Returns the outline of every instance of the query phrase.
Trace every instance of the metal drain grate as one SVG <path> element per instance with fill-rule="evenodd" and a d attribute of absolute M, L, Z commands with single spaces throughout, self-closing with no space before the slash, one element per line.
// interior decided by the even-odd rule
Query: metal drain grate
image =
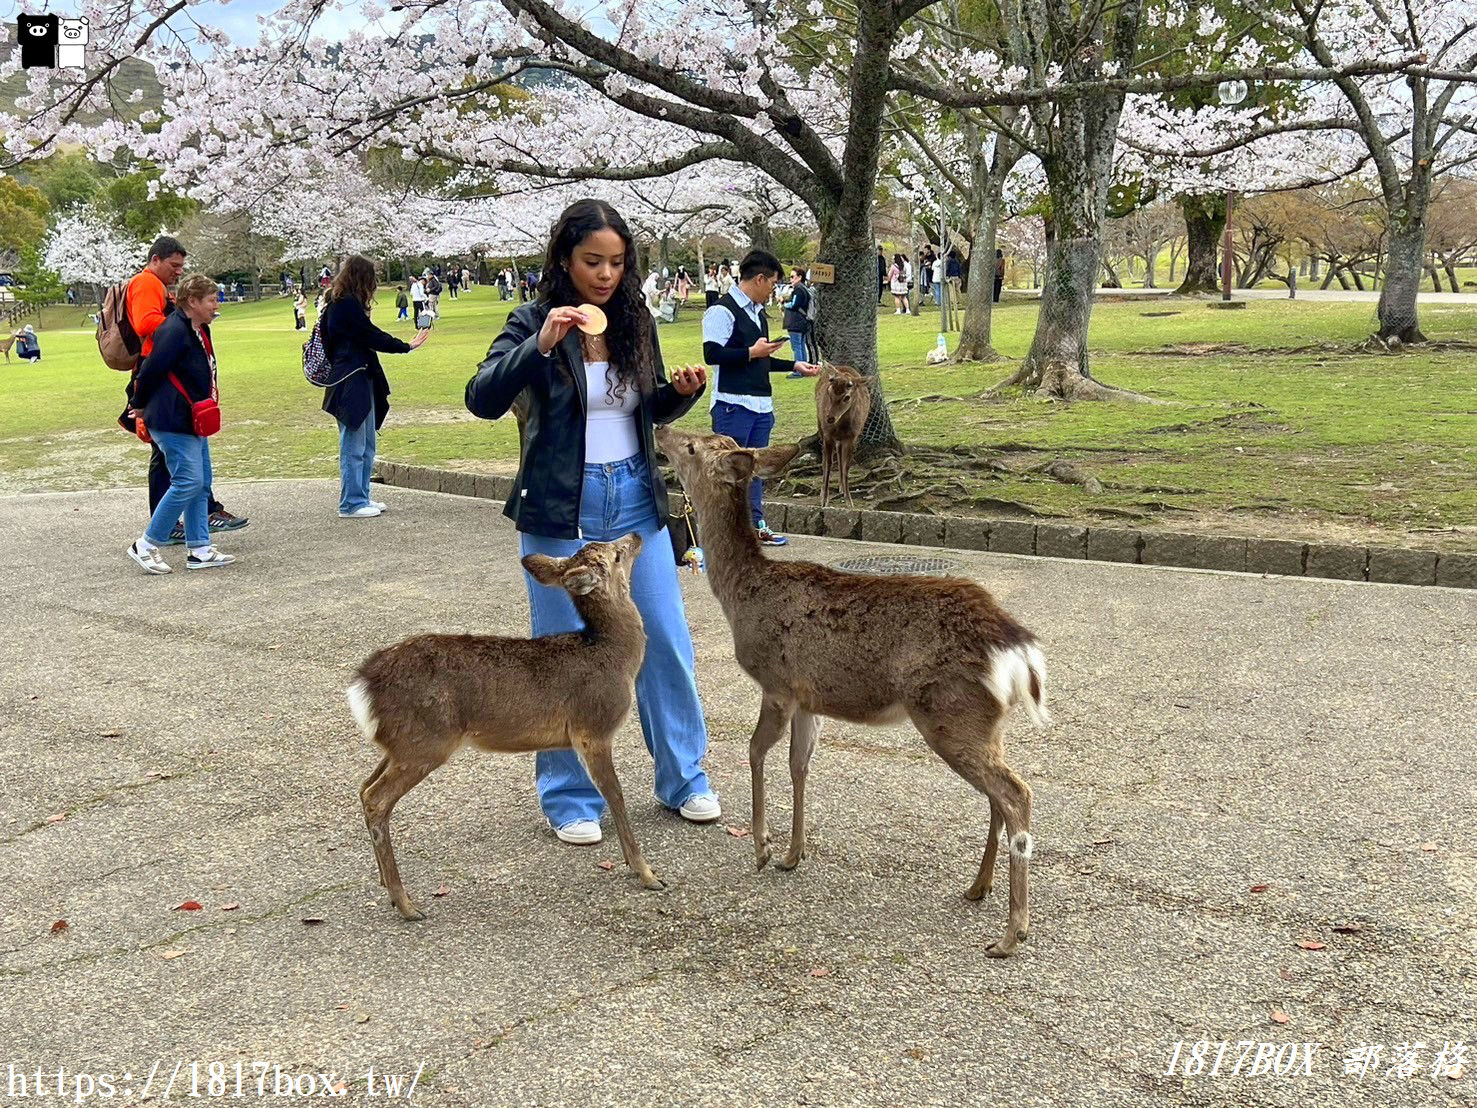
<path fill-rule="evenodd" d="M 921 574 L 944 575 L 963 575 L 963 564 L 955 560 L 940 558 L 893 556 L 881 556 L 854 559 L 834 564 L 833 568 L 847 572 L 887 575 Z"/>

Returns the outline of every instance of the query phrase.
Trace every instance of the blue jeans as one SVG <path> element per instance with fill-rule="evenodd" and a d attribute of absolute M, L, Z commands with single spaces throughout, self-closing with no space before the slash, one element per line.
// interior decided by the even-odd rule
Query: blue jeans
<path fill-rule="evenodd" d="M 176 522 L 182 514 L 187 547 L 194 549 L 210 545 L 208 502 L 212 473 L 208 439 L 188 433 L 153 430 L 150 437 L 162 450 L 170 479 L 169 487 L 159 500 L 144 534 L 153 545 L 165 545 Z"/>
<path fill-rule="evenodd" d="M 762 447 L 768 445 L 775 422 L 773 413 L 759 413 L 738 405 L 719 400 L 711 410 L 713 432 L 733 438 L 742 447 Z M 751 514 L 756 528 L 763 519 L 762 497 L 764 484 L 757 477 L 751 482 L 750 491 Z"/>
<path fill-rule="evenodd" d="M 798 362 L 806 362 L 810 360 L 807 353 L 806 332 L 789 331 L 789 337 L 794 359 Z"/>
<path fill-rule="evenodd" d="M 645 542 L 633 568 L 631 592 L 648 636 L 645 657 L 636 679 L 637 710 L 645 742 L 655 764 L 655 793 L 662 804 L 676 809 L 691 796 L 712 791 L 701 763 L 707 749 L 707 732 L 695 678 L 695 654 L 670 545 L 664 532 L 666 521 L 657 516 L 646 460 L 638 455 L 620 462 L 585 465 L 580 513 L 581 539 L 560 539 L 528 534 L 520 535 L 521 553 L 568 557 L 590 541 L 610 541 L 637 532 Z M 606 805 L 573 750 L 541 751 L 536 757 L 536 782 L 542 812 L 556 829 L 579 819 L 599 820 Z M 533 637 L 581 630 L 583 625 L 568 594 L 562 588 L 541 585 L 525 572 Z"/>
<path fill-rule="evenodd" d="M 370 484 L 377 443 L 374 412 L 372 408 L 363 422 L 357 427 L 350 427 L 342 421 L 338 421 L 340 432 L 341 497 L 339 511 L 349 512 L 368 506 Z"/>
<path fill-rule="evenodd" d="M 942 307 L 943 289 L 942 283 L 936 281 L 933 286 L 933 294 L 937 305 Z"/>

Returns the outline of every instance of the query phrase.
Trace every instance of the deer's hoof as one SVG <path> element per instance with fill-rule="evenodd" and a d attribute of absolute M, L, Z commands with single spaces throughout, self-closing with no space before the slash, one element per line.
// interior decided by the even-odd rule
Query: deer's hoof
<path fill-rule="evenodd" d="M 786 871 L 790 871 L 798 866 L 805 856 L 804 852 L 787 854 L 783 859 L 776 863 L 777 868 Z"/>
<path fill-rule="evenodd" d="M 976 883 L 966 890 L 964 894 L 965 899 L 972 901 L 980 901 L 989 895 L 992 890 L 990 884 L 980 883 Z"/>
<path fill-rule="evenodd" d="M 644 888 L 653 891 L 666 891 L 668 887 L 666 882 L 652 874 L 640 879 Z"/>
<path fill-rule="evenodd" d="M 771 851 L 767 845 L 756 851 L 756 871 L 762 871 L 769 863 L 771 859 Z"/>
<path fill-rule="evenodd" d="M 407 900 L 403 905 L 397 904 L 396 906 L 403 919 L 412 922 L 422 921 L 426 919 L 426 915 Z"/>

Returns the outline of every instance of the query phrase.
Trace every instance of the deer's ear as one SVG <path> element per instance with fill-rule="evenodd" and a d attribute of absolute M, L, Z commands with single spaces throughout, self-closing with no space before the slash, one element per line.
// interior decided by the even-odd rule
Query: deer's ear
<path fill-rule="evenodd" d="M 569 571 L 563 575 L 560 583 L 569 592 L 574 595 L 585 595 L 593 591 L 600 583 L 600 575 L 588 567 L 582 567 Z"/>
<path fill-rule="evenodd" d="M 522 565 L 536 581 L 547 586 L 558 586 L 565 563 L 565 559 L 558 559 L 542 554 L 530 554 L 521 559 Z"/>
<path fill-rule="evenodd" d="M 749 450 L 739 449 L 722 455 L 717 462 L 717 472 L 720 479 L 729 484 L 739 484 L 753 477 L 755 470 L 755 453 Z"/>
<path fill-rule="evenodd" d="M 770 478 L 782 473 L 800 452 L 800 443 L 759 448 L 753 452 L 755 461 L 755 473 L 762 478 Z"/>

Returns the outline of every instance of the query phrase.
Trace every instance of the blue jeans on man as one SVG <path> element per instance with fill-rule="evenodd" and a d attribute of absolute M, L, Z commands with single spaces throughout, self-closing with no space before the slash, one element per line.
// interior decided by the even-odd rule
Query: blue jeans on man
<path fill-rule="evenodd" d="M 810 362 L 807 352 L 807 331 L 788 331 L 794 360 L 798 362 Z"/>
<path fill-rule="evenodd" d="M 711 413 L 713 431 L 717 434 L 727 435 L 744 447 L 763 447 L 769 445 L 771 433 L 775 424 L 773 412 L 764 413 L 756 412 L 740 405 L 720 400 L 713 407 Z M 757 476 L 750 484 L 750 500 L 752 517 L 756 528 L 763 522 L 763 483 Z"/>
<path fill-rule="evenodd" d="M 661 804 L 676 810 L 694 795 L 713 792 L 701 763 L 707 748 L 707 730 L 695 680 L 695 654 L 670 545 L 662 530 L 667 522 L 658 517 L 647 462 L 639 455 L 619 462 L 585 465 L 580 506 L 580 540 L 520 534 L 521 555 L 540 553 L 555 557 L 569 557 L 589 541 L 612 541 L 634 532 L 645 540 L 632 571 L 631 595 L 641 615 L 647 639 L 645 657 L 636 679 L 637 710 L 646 745 L 655 763 L 655 792 Z M 606 805 L 573 750 L 542 751 L 536 755 L 536 782 L 542 811 L 556 829 L 581 820 L 599 820 Z M 583 625 L 565 590 L 539 584 L 525 572 L 534 638 L 581 630 Z"/>
<path fill-rule="evenodd" d="M 375 413 L 372 409 L 358 427 L 351 427 L 342 421 L 338 421 L 340 433 L 341 498 L 339 512 L 352 512 L 370 505 L 370 485 L 377 444 Z"/>

